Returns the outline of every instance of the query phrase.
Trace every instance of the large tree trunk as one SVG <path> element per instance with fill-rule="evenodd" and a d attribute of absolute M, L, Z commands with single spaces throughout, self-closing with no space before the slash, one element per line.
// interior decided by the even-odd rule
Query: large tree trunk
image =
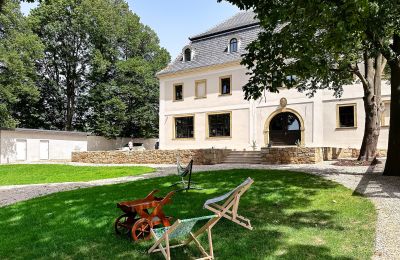
<path fill-rule="evenodd" d="M 390 115 L 389 140 L 387 158 L 385 169 L 383 175 L 392 176 L 400 176 L 400 62 L 397 58 L 393 60 L 389 61 L 391 72 L 391 92 Z M 400 56 L 400 36 L 397 34 L 394 38 L 392 49 Z"/>
<path fill-rule="evenodd" d="M 5 4 L 5 0 L 0 0 L 0 11 L 1 13 Z"/>
<path fill-rule="evenodd" d="M 370 161 L 376 158 L 378 141 L 380 133 L 381 125 L 381 78 L 383 67 L 385 66 L 383 56 L 379 54 L 373 59 L 368 56 L 367 52 L 364 53 L 365 76 L 359 75 L 363 83 L 364 94 L 365 124 L 363 140 L 358 158 L 359 161 Z"/>
<path fill-rule="evenodd" d="M 66 78 L 67 84 L 67 95 L 66 120 L 66 124 L 65 128 L 67 131 L 71 131 L 73 130 L 73 126 L 72 124 L 75 111 L 75 86 L 73 82 L 74 81 L 69 78 L 69 75 L 71 74 L 67 73 L 67 80 Z"/>
<path fill-rule="evenodd" d="M 376 157 L 377 151 L 377 147 L 380 131 L 380 116 L 379 105 L 380 101 L 375 101 L 375 99 L 369 96 L 364 98 L 364 106 L 366 114 L 365 119 L 365 127 L 363 139 L 358 160 L 361 161 L 368 161 L 372 160 Z"/>

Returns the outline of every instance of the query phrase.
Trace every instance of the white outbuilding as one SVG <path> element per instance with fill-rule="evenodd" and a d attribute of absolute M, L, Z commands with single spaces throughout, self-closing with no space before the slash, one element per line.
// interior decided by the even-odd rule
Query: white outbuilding
<path fill-rule="evenodd" d="M 17 128 L 15 129 L 0 129 L 0 164 L 20 162 L 56 161 L 69 161 L 71 158 L 71 153 L 74 151 L 87 151 L 88 144 L 87 139 L 88 133 L 46 130 L 30 129 Z"/>

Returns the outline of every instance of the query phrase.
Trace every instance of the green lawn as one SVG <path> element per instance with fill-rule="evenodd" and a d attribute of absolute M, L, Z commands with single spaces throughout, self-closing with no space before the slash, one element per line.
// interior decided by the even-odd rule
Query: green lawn
<path fill-rule="evenodd" d="M 153 172 L 154 168 L 138 166 L 124 167 L 100 167 L 78 166 L 47 164 L 31 164 L 29 165 L 4 165 L 0 166 L 0 185 L 32 184 L 46 183 L 86 181 L 120 177 L 140 175 L 146 173 Z"/>
<path fill-rule="evenodd" d="M 255 170 L 230 170 L 226 171 L 198 173 L 192 176 L 205 190 L 174 194 L 173 203 L 165 207 L 166 214 L 179 218 L 187 218 L 211 214 L 201 207 L 206 199 L 228 191 L 236 186 L 249 176 L 256 180 L 248 192 L 242 197 L 239 212 L 251 219 L 254 230 L 250 231 L 223 218 L 213 229 L 214 251 L 216 259 L 370 259 L 373 253 L 376 215 L 373 204 L 365 198 L 354 194 L 348 189 L 340 185 L 315 176 L 285 171 Z M 135 243 L 125 237 L 115 236 L 113 228 L 113 220 L 122 213 L 116 207 L 116 202 L 143 197 L 154 188 L 160 188 L 163 195 L 169 191 L 168 185 L 178 178 L 171 176 L 122 184 L 84 189 L 60 193 L 20 203 L 0 209 L 0 259 L 45 259 L 49 258 L 62 259 L 112 259 L 116 258 L 133 259 L 163 259 L 161 254 L 153 254 L 149 256 L 146 252 L 150 246 L 150 242 Z M 173 259 L 187 259 L 190 254 L 185 250 L 173 250 Z"/>

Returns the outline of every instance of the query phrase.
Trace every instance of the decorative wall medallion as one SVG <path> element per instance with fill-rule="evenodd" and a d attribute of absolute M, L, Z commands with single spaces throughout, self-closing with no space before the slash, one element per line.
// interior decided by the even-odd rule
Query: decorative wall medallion
<path fill-rule="evenodd" d="M 285 108 L 287 105 L 287 99 L 285 98 L 281 98 L 280 100 L 280 104 L 281 108 Z"/>

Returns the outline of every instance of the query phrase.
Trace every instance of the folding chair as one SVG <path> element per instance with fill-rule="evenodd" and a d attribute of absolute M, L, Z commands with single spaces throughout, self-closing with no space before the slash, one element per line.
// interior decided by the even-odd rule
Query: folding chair
<path fill-rule="evenodd" d="M 252 230 L 253 228 L 251 225 L 250 220 L 242 216 L 238 215 L 238 209 L 240 198 L 250 187 L 254 181 L 250 178 L 247 178 L 245 181 L 233 190 L 221 196 L 211 199 L 207 200 L 204 205 L 204 208 L 208 209 L 215 213 L 221 217 L 224 217 L 248 229 Z M 226 201 L 221 205 L 217 203 L 222 201 Z"/>
<path fill-rule="evenodd" d="M 210 216 L 206 216 L 195 218 L 179 220 L 179 218 L 171 227 L 166 227 L 151 229 L 151 234 L 155 242 L 153 246 L 148 250 L 148 253 L 161 252 L 164 256 L 166 260 L 171 260 L 170 249 L 186 246 L 193 241 L 202 254 L 204 256 L 196 259 L 214 259 L 213 250 L 211 229 L 217 222 L 220 218 L 216 215 L 212 215 Z M 197 238 L 197 237 L 205 232 L 206 231 L 208 235 L 209 250 L 208 254 Z M 196 223 L 203 220 L 207 220 L 209 221 L 198 230 L 194 233 L 191 232 Z M 178 244 L 172 245 L 169 242 L 174 239 L 178 239 Z"/>
<path fill-rule="evenodd" d="M 201 188 L 196 187 L 191 184 L 195 183 L 191 180 L 192 173 L 193 161 L 192 159 L 186 167 L 184 167 L 182 166 L 179 161 L 179 158 L 177 158 L 177 172 L 178 174 L 181 178 L 181 180 L 169 186 L 172 187 L 180 184 L 184 187 L 175 191 L 183 191 L 183 190 L 187 191 L 191 189 L 201 190 Z M 188 180 L 186 182 L 185 177 L 188 176 Z"/>

